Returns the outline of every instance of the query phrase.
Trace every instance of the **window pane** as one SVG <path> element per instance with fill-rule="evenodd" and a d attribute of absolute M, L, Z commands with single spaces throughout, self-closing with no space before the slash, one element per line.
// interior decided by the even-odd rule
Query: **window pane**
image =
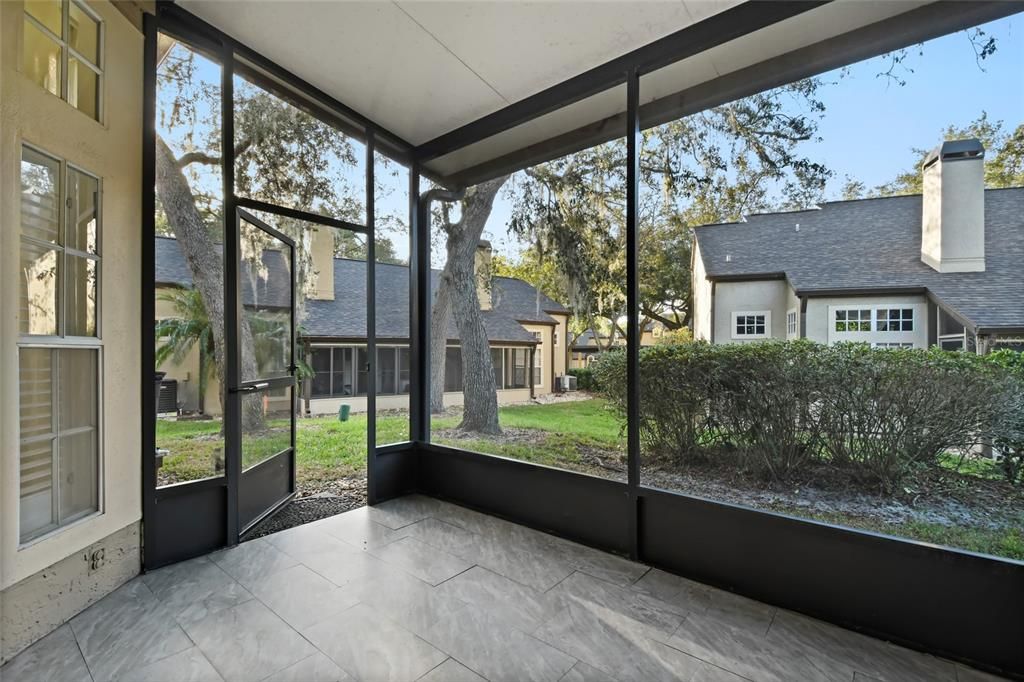
<path fill-rule="evenodd" d="M 331 377 L 331 349 L 325 348 L 315 348 L 310 351 L 309 358 L 309 362 L 314 374 L 311 381 L 311 392 L 313 397 L 330 395 Z"/>
<path fill-rule="evenodd" d="M 70 58 L 68 64 L 68 102 L 84 113 L 95 119 L 98 119 L 99 85 L 99 76 L 91 69 L 74 58 Z"/>
<path fill-rule="evenodd" d="M 36 239 L 53 243 L 59 243 L 60 165 L 58 161 L 26 147 L 22 149 L 21 176 L 21 227 L 23 235 Z"/>
<path fill-rule="evenodd" d="M 24 20 L 24 37 L 22 69 L 25 76 L 53 94 L 60 96 L 61 90 L 61 46 L 45 34 L 34 24 L 28 20 Z"/>
<path fill-rule="evenodd" d="M 68 179 L 68 206 L 66 217 L 65 247 L 92 254 L 98 254 L 98 201 L 99 183 L 94 177 L 69 168 Z"/>
<path fill-rule="evenodd" d="M 24 348 L 19 350 L 19 392 L 20 436 L 22 440 L 38 438 L 53 433 L 55 428 L 53 410 L 53 381 L 50 349 Z"/>
<path fill-rule="evenodd" d="M 66 300 L 65 309 L 65 336 L 97 336 L 96 312 L 98 273 L 98 262 L 92 259 L 78 256 L 65 255 L 66 272 L 65 291 Z"/>
<path fill-rule="evenodd" d="M 98 351 L 94 349 L 72 349 L 64 348 L 57 351 L 59 371 L 58 398 L 59 429 L 61 433 L 82 428 L 95 428 L 98 423 L 97 393 L 98 377 Z"/>
<path fill-rule="evenodd" d="M 292 362 L 292 249 L 281 240 L 244 219 L 240 223 L 242 254 L 240 285 L 243 304 L 243 315 L 252 335 L 252 350 L 247 350 L 243 341 L 241 372 L 243 381 L 289 375 Z"/>
<path fill-rule="evenodd" d="M 463 387 L 462 362 L 461 349 L 457 347 L 446 348 L 445 367 L 445 392 L 457 392 L 461 391 Z"/>
<path fill-rule="evenodd" d="M 391 347 L 377 348 L 378 363 L 377 361 L 378 383 L 377 390 L 378 394 L 395 394 L 396 368 L 396 359 L 395 348 Z"/>
<path fill-rule="evenodd" d="M 365 395 L 368 391 L 368 374 L 367 369 L 368 359 L 368 355 L 366 347 L 358 347 L 357 358 L 357 364 L 358 386 L 357 390 L 359 395 Z"/>
<path fill-rule="evenodd" d="M 99 66 L 99 34 L 100 28 L 99 24 L 75 3 L 71 1 L 69 11 L 69 32 L 68 41 L 70 46 L 93 64 Z"/>
<path fill-rule="evenodd" d="M 243 418 L 242 433 L 242 466 L 244 470 L 256 465 L 291 447 L 291 433 L 293 405 L 292 400 L 292 388 L 288 387 L 284 392 L 273 395 L 271 391 L 261 391 L 243 394 L 242 403 L 243 414 L 259 413 L 263 419 L 248 420 Z"/>
<path fill-rule="evenodd" d="M 60 253 L 56 250 L 44 247 L 31 242 L 23 241 L 21 247 L 21 271 L 19 317 L 19 331 L 24 334 L 47 335 L 55 335 L 59 334 L 57 313 L 60 304 L 59 271 Z"/>
<path fill-rule="evenodd" d="M 399 379 L 398 392 L 401 394 L 408 394 L 410 389 L 410 374 L 411 362 L 410 349 L 407 347 L 403 347 L 398 350 L 399 360 Z"/>
<path fill-rule="evenodd" d="M 334 348 L 334 361 L 332 395 L 339 396 L 349 396 L 354 394 L 353 378 L 354 376 L 352 363 L 353 349 L 349 348 Z"/>
<path fill-rule="evenodd" d="M 53 470 L 53 440 L 52 435 L 54 431 L 52 353 L 49 349 L 25 349 L 19 351 L 20 455 L 20 533 L 22 541 L 53 524 L 52 474 Z"/>
<path fill-rule="evenodd" d="M 59 437 L 59 473 L 60 479 L 59 490 L 60 494 L 59 511 L 60 522 L 64 523 L 77 517 L 97 510 L 98 487 L 97 482 L 97 430 L 92 429 Z"/>
<path fill-rule="evenodd" d="M 62 36 L 62 0 L 26 0 L 25 5 L 26 12 L 41 23 L 58 37 Z"/>

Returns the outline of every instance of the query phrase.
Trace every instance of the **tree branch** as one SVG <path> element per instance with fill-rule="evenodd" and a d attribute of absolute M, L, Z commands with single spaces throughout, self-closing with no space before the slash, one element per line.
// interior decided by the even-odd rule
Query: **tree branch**
<path fill-rule="evenodd" d="M 199 163 L 207 165 L 215 165 L 220 163 L 222 157 L 213 155 L 200 151 L 186 152 L 174 162 L 180 170 L 194 163 Z M 236 145 L 234 151 L 234 155 L 236 158 L 244 153 L 251 147 L 254 141 L 250 138 L 246 138 Z"/>

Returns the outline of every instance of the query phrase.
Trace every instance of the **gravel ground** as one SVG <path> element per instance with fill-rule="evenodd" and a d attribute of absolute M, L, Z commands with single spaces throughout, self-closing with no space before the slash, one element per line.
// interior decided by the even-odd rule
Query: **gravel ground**
<path fill-rule="evenodd" d="M 299 495 L 278 512 L 254 528 L 246 539 L 254 539 L 307 523 L 325 518 L 361 507 L 366 505 L 366 477 L 342 478 L 328 486 L 321 486 L 331 491 L 310 493 L 300 490 Z"/>

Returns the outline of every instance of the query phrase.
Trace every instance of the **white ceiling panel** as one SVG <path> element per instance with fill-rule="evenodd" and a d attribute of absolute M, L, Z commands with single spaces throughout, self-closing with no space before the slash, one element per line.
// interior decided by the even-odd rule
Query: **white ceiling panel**
<path fill-rule="evenodd" d="M 392 2 L 324 2 L 294 1 L 242 2 L 234 0 L 183 0 L 178 4 L 370 119 L 415 144 L 501 108 L 507 103 L 471 70 Z"/>
<path fill-rule="evenodd" d="M 509 102 L 517 101 L 674 32 L 692 23 L 691 14 L 680 0 L 638 2 L 399 2 L 404 10 Z"/>

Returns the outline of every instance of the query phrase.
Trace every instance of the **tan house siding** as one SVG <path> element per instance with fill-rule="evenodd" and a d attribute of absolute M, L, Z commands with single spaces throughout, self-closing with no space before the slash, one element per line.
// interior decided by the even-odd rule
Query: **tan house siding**
<path fill-rule="evenodd" d="M 3 640 L 0 659 L 6 659 L 139 571 L 138 524 L 141 517 L 140 408 L 138 374 L 140 363 L 139 323 L 140 297 L 141 148 L 143 113 L 143 37 L 109 1 L 87 2 L 104 23 L 103 122 L 97 122 L 28 79 L 21 72 L 24 15 L 22 2 L 0 2 L 0 175 L 0 305 L 3 311 L 0 327 L 0 434 L 0 598 L 3 602 Z M 21 144 L 30 143 L 101 178 L 102 261 L 99 300 L 101 329 L 100 512 L 19 547 L 19 395 L 18 391 L 20 179 Z M 105 564 L 89 572 L 85 549 L 105 546 Z M 39 572 L 59 566 L 36 583 Z M 21 609 L 30 608 L 35 615 L 27 619 Z"/>

